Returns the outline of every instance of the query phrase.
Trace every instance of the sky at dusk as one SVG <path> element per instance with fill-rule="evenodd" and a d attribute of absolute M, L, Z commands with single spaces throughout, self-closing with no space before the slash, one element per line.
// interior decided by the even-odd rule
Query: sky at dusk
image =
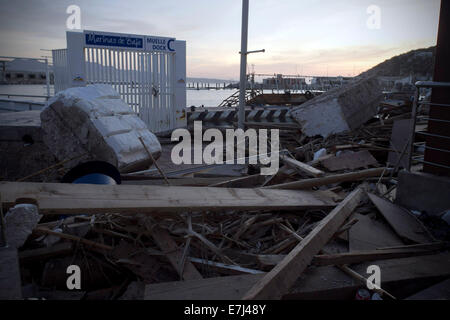
<path fill-rule="evenodd" d="M 315 75 L 355 75 L 391 57 L 415 49 L 436 45 L 440 0 L 250 0 L 248 50 L 266 49 L 265 53 L 250 54 L 248 58 L 248 66 L 254 65 L 255 73 L 272 73 Z M 242 0 L 216 0 L 68 0 L 0 0 L 0 56 L 40 57 L 49 53 L 39 49 L 66 48 L 65 36 L 68 5 L 76 4 L 81 8 L 81 29 L 148 35 L 168 36 L 187 41 L 187 76 L 228 79 L 238 79 Z M 371 15 L 366 10 L 373 4 L 380 9 L 379 29 L 370 29 L 366 23 Z"/>

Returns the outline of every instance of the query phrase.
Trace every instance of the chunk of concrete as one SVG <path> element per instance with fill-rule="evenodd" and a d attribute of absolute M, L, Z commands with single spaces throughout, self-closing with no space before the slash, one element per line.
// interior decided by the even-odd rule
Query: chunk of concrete
<path fill-rule="evenodd" d="M 138 116 L 120 97 L 119 93 L 108 85 L 99 84 L 72 88 L 60 92 L 49 101 L 48 105 L 41 113 L 41 124 L 43 132 L 43 140 L 49 148 L 60 161 L 78 156 L 87 153 L 89 158 L 83 160 L 98 160 L 110 163 L 118 168 L 120 172 L 131 172 L 146 169 L 151 165 L 152 161 L 139 138 L 140 136 L 154 159 L 158 159 L 161 153 L 161 146 L 156 136 L 148 130 L 147 126 Z M 71 166 L 77 164 L 72 162 Z"/>
<path fill-rule="evenodd" d="M 7 246 L 18 249 L 23 245 L 38 223 L 42 216 L 39 214 L 37 206 L 33 204 L 17 204 L 7 212 L 4 218 L 5 220 L 5 231 Z"/>
<path fill-rule="evenodd" d="M 379 104 L 382 98 L 382 91 L 376 78 L 368 78 L 359 80 L 342 87 L 333 89 L 318 96 L 291 110 L 291 115 L 301 126 L 304 133 L 308 136 L 320 135 L 326 137 L 332 134 L 353 130 L 359 127 L 375 115 Z"/>

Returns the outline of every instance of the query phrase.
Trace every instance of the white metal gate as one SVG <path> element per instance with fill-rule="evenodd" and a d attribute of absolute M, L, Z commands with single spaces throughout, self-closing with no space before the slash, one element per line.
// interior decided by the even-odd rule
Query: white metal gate
<path fill-rule="evenodd" d="M 67 71 L 68 64 L 67 63 L 67 49 L 57 49 L 52 51 L 53 68 L 54 76 L 54 89 L 55 93 L 65 89 L 69 87 L 69 74 Z"/>
<path fill-rule="evenodd" d="M 55 73 L 55 92 L 69 87 L 100 83 L 112 85 L 126 102 L 134 110 L 153 132 L 164 132 L 180 127 L 186 126 L 185 108 L 186 104 L 186 91 L 185 82 L 186 76 L 185 53 L 185 42 L 173 39 L 147 36 L 128 35 L 112 33 L 85 31 L 84 33 L 76 32 L 67 32 L 67 39 L 66 76 Z M 63 53 L 55 49 L 52 56 L 63 64 Z M 126 46 L 126 41 L 130 42 L 134 41 L 130 46 Z"/>

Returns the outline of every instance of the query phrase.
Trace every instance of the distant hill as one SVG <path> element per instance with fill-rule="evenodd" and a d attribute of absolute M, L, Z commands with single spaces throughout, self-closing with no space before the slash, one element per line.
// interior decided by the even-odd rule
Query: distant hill
<path fill-rule="evenodd" d="M 359 77 L 375 76 L 398 77 L 406 77 L 412 75 L 416 77 L 431 79 L 433 74 L 435 50 L 435 46 L 432 47 L 419 49 L 410 51 L 406 53 L 393 57 L 360 74 Z"/>

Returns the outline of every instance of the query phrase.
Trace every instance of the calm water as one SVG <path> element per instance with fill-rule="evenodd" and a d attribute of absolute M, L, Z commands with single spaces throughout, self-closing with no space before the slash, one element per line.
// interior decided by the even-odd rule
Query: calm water
<path fill-rule="evenodd" d="M 194 106 L 216 107 L 226 98 L 236 92 L 235 88 L 225 90 L 187 90 L 187 107 Z M 0 93 L 0 99 L 8 99 L 6 96 L 2 96 L 1 94 L 14 94 L 37 95 L 46 95 L 46 85 L 0 85 Z M 45 99 L 24 97 L 10 97 L 9 99 L 22 101 L 36 101 L 40 102 L 45 101 Z M 51 85 L 51 94 L 54 94 L 54 89 Z"/>

